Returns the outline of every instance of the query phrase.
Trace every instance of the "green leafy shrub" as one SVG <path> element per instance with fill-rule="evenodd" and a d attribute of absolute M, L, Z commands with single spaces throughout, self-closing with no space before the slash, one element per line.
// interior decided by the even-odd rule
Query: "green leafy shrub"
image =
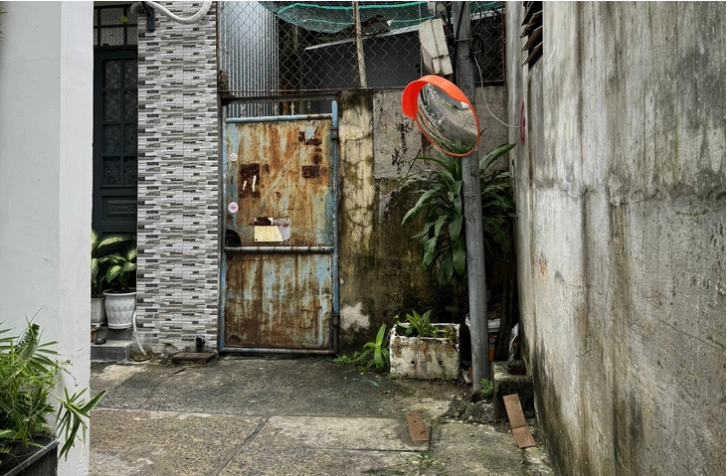
<path fill-rule="evenodd" d="M 101 264 L 108 261 L 107 255 L 103 255 L 102 251 L 120 243 L 132 241 L 132 237 L 124 235 L 113 235 L 101 239 L 96 231 L 92 229 L 91 240 L 91 272 L 92 296 L 96 296 L 101 294 L 103 281 L 106 277 L 104 273 L 101 273 Z"/>
<path fill-rule="evenodd" d="M 414 206 L 408 210 L 402 221 L 402 226 L 408 221 L 422 214 L 425 220 L 424 227 L 410 239 L 419 239 L 423 248 L 422 266 L 430 272 L 438 269 L 438 281 L 442 285 L 458 280 L 463 280 L 466 276 L 466 257 L 462 184 L 462 167 L 460 158 L 442 154 L 440 158 L 420 157 L 413 160 L 439 165 L 408 176 L 402 180 L 401 185 L 413 189 L 411 194 L 420 195 Z M 484 156 L 480 161 L 481 170 L 480 178 L 486 253 L 491 258 L 499 253 L 498 245 L 506 237 L 501 225 L 502 220 L 515 217 L 515 206 L 511 197 L 510 172 L 488 173 L 489 167 L 499 158 L 511 150 L 515 144 L 504 144 L 497 147 Z"/>
<path fill-rule="evenodd" d="M 127 292 L 129 288 L 128 284 L 133 272 L 137 269 L 136 261 L 137 251 L 136 247 L 132 247 L 123 253 L 115 253 L 99 259 L 99 263 L 109 263 L 105 276 L 105 280 L 116 289 L 120 289 Z"/>
<path fill-rule="evenodd" d="M 334 362 L 341 365 L 355 365 L 367 368 L 376 367 L 377 371 L 382 373 L 389 369 L 390 365 L 389 351 L 386 347 L 385 337 L 387 328 L 386 324 L 382 324 L 377 334 L 375 341 L 364 344 L 362 352 L 356 352 L 351 356 L 342 355 L 337 357 Z"/>
<path fill-rule="evenodd" d="M 494 394 L 494 384 L 492 381 L 483 378 L 481 381 L 481 387 L 477 394 L 480 399 L 491 399 Z"/>
<path fill-rule="evenodd" d="M 382 324 L 379 330 L 375 341 L 364 344 L 364 349 L 361 355 L 361 359 L 364 360 L 369 359 L 366 364 L 367 368 L 376 367 L 377 371 L 381 373 L 388 370 L 390 362 L 388 349 L 386 347 L 385 339 L 387 327 L 386 324 Z"/>
<path fill-rule="evenodd" d="M 28 322 L 27 328 L 21 336 L 15 337 L 8 336 L 9 329 L 0 328 L 0 421 L 0 457 L 10 451 L 13 446 L 20 445 L 27 447 L 34 445 L 33 439 L 37 437 L 62 435 L 63 440 L 60 455 L 67 457 L 68 451 L 72 448 L 79 437 L 84 438 L 91 409 L 103 398 L 104 392 L 85 402 L 81 400 L 86 389 L 71 395 L 64 388 L 64 398 L 57 398 L 52 392 L 58 381 L 59 374 L 64 371 L 69 362 L 56 359 L 57 353 L 52 348 L 56 342 L 40 343 L 41 334 L 39 325 Z M 49 418 L 55 411 L 50 398 L 58 400 L 59 406 L 56 416 L 55 429 L 49 424 Z"/>
<path fill-rule="evenodd" d="M 436 338 L 446 338 L 450 337 L 451 331 L 438 326 L 434 326 L 430 321 L 431 309 L 420 316 L 414 309 L 411 314 L 406 314 L 406 322 L 401 322 L 398 315 L 394 317 L 396 326 L 403 331 L 404 335 L 411 337 Z"/>

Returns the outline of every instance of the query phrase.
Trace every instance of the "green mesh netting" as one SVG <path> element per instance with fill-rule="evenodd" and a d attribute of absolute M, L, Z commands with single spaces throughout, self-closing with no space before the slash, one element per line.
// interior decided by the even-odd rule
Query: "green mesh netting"
<path fill-rule="evenodd" d="M 262 1 L 262 5 L 285 21 L 310 31 L 329 33 L 338 33 L 353 27 L 353 8 L 351 2 L 338 1 L 322 2 Z M 388 30 L 394 30 L 417 25 L 422 22 L 434 18 L 428 11 L 426 1 L 399 2 L 372 2 L 360 1 L 358 4 L 360 20 L 364 29 L 377 31 Z M 472 1 L 470 5 L 471 13 L 481 12 L 501 6 L 501 2 L 494 2 Z"/>

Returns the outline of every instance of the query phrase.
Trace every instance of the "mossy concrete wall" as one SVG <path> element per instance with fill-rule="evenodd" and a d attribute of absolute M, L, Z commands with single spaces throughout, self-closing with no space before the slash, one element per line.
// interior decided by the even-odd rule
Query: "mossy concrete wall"
<path fill-rule="evenodd" d="M 340 164 L 341 202 L 340 211 L 341 351 L 348 352 L 358 349 L 365 342 L 374 338 L 381 323 L 392 324 L 394 315 L 414 309 L 421 311 L 434 308 L 437 320 L 461 321 L 466 311 L 466 288 L 439 287 L 420 266 L 421 250 L 418 242 L 409 241 L 409 237 L 416 233 L 416 225 L 401 226 L 401 220 L 413 201 L 403 198 L 399 180 L 420 166 L 411 159 L 436 153 L 421 134 L 413 121 L 401 113 L 401 90 L 346 92 L 340 99 Z M 483 114 L 478 105 L 482 129 L 487 128 L 481 149 L 493 147 L 507 140 L 506 128 Z M 504 86 L 486 88 L 478 92 L 478 98 L 487 98 L 490 109 L 505 115 L 506 96 Z"/>
<path fill-rule="evenodd" d="M 533 69 L 520 66 L 525 59 L 520 31 L 525 9 L 519 1 L 507 5 L 507 64 L 509 122 L 526 126 L 509 132 L 518 145 L 511 154 L 518 207 L 517 246 L 520 303 L 525 358 L 534 378 L 537 413 L 551 458 L 560 475 L 725 474 L 725 3 L 543 3 L 543 55 Z"/>

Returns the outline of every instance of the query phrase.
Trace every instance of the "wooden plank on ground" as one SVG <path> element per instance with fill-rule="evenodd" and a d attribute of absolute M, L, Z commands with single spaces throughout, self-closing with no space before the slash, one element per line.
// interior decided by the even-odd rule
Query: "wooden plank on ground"
<path fill-rule="evenodd" d="M 516 393 L 511 395 L 503 396 L 503 400 L 513 434 L 520 448 L 525 448 L 535 446 L 534 440 L 527 426 L 518 396 Z"/>
<path fill-rule="evenodd" d="M 424 423 L 420 413 L 416 412 L 407 412 L 406 416 L 409 427 L 411 437 L 414 442 L 425 442 L 429 441 L 429 431 Z"/>

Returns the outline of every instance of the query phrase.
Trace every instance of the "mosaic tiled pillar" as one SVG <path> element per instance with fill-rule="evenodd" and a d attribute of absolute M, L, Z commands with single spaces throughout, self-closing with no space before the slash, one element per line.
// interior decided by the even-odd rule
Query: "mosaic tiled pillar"
<path fill-rule="evenodd" d="M 156 31 L 146 32 L 146 17 L 140 14 L 138 48 L 139 80 L 138 236 L 137 309 L 139 331 L 145 345 L 151 344 L 155 352 L 171 352 L 191 347 L 196 337 L 205 337 L 208 346 L 216 347 L 218 326 L 219 267 L 218 168 L 218 110 L 217 95 L 216 10 L 214 6 L 201 22 L 191 25 L 181 25 L 160 14 L 156 14 Z M 161 2 L 177 15 L 188 16 L 200 9 L 202 2 Z"/>

